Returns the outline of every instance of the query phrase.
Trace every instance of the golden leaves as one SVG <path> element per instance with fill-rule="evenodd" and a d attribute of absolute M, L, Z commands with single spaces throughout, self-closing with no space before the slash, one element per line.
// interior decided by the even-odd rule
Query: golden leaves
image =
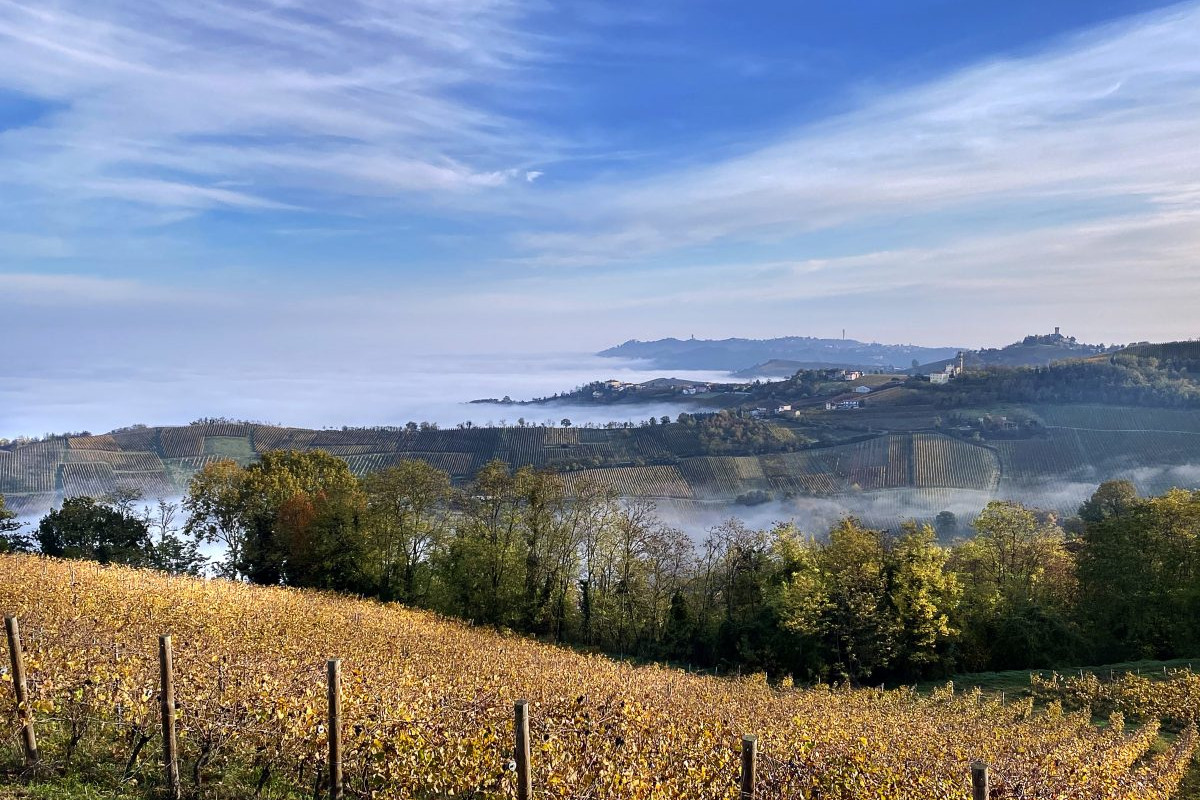
<path fill-rule="evenodd" d="M 354 794 L 379 800 L 443 797 L 506 798 L 513 796 L 511 705 L 518 698 L 530 699 L 534 781 L 539 800 L 731 800 L 737 796 L 740 735 L 754 732 L 760 740 L 760 797 L 890 800 L 969 797 L 969 761 L 987 760 L 998 795 L 1167 799 L 1178 784 L 1197 743 L 1189 727 L 1168 750 L 1147 759 L 1158 726 L 1145 723 L 1130 734 L 1123 721 L 1180 702 L 1199 709 L 1200 680 L 1188 672 L 1160 682 L 1129 680 L 1114 688 L 1084 681 L 1046 699 L 1064 701 L 1050 712 L 1035 709 L 1029 697 L 1007 703 L 948 685 L 926 697 L 911 692 L 770 686 L 762 674 L 724 681 L 657 667 L 637 667 L 538 644 L 394 606 L 321 594 L 179 578 L 28 557 L 0 558 L 0 604 L 21 616 L 27 639 L 32 708 L 43 730 L 77 721 L 121 763 L 130 756 L 129 729 L 153 732 L 157 719 L 157 635 L 169 630 L 176 640 L 176 687 L 184 764 L 203 758 L 208 775 L 234 774 L 250 764 L 309 792 L 326 743 L 324 660 L 332 654 L 344 659 L 344 757 L 347 786 Z M 1110 726 L 1098 729 L 1080 706 L 1114 705 Z"/>

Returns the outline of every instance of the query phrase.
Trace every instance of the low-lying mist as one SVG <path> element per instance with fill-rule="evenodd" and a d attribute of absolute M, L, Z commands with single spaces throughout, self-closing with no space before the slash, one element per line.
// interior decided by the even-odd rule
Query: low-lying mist
<path fill-rule="evenodd" d="M 101 432 L 136 423 L 152 425 L 182 424 L 203 417 L 246 419 L 309 428 L 384 425 L 429 421 L 448 428 L 463 422 L 515 425 L 520 417 L 533 425 L 570 419 L 573 424 L 640 421 L 652 416 L 674 416 L 688 407 L 683 404 L 592 406 L 567 405 L 533 406 L 470 404 L 473 399 L 510 397 L 514 400 L 551 396 L 602 378 L 638 382 L 665 375 L 636 362 L 577 353 L 544 355 L 485 355 L 399 356 L 386 360 L 354 359 L 320 360 L 309 363 L 266 363 L 195 366 L 184 363 L 144 363 L 137 367 L 93 365 L 83 368 L 0 368 L 0 437 L 84 430 Z M 666 376 L 702 381 L 729 380 L 725 373 L 673 371 Z"/>

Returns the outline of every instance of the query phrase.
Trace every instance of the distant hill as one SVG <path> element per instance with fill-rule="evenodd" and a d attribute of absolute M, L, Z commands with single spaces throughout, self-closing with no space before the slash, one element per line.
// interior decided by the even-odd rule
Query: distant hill
<path fill-rule="evenodd" d="M 824 339 L 808 337 L 784 337 L 765 340 L 734 338 L 720 340 L 694 339 L 682 340 L 671 338 L 646 342 L 632 340 L 600 352 L 599 356 L 647 360 L 653 368 L 739 371 L 771 361 L 793 361 L 821 367 L 895 368 L 900 369 L 910 368 L 914 359 L 920 364 L 954 357 L 960 348 L 950 347 L 930 348 L 911 345 L 894 345 L 863 342 L 851 339 Z"/>
<path fill-rule="evenodd" d="M 1144 493 L 1157 494 L 1173 486 L 1200 487 L 1200 416 L 1195 409 L 1042 402 L 982 402 L 959 405 L 957 399 L 985 398 L 987 388 L 969 375 L 943 386 L 881 388 L 862 397 L 863 406 L 848 411 L 826 410 L 822 402 L 788 406 L 786 398 L 761 417 L 731 417 L 721 430 L 696 422 L 613 428 L 541 427 L 403 430 L 389 429 L 308 430 L 261 425 L 217 424 L 135 429 L 101 436 L 75 436 L 0 448 L 0 493 L 22 517 L 38 517 L 70 495 L 101 496 L 119 489 L 139 490 L 147 499 L 180 497 L 196 470 L 223 457 L 247 464 L 271 449 L 324 450 L 342 458 L 359 475 L 417 458 L 445 471 L 461 486 L 492 458 L 562 473 L 570 485 L 600 485 L 622 496 L 651 499 L 675 524 L 699 532 L 723 520 L 742 499 L 754 495 L 772 499 L 771 518 L 798 517 L 819 528 L 848 513 L 885 527 L 910 518 L 929 520 L 945 509 L 970 520 L 990 499 L 1011 499 L 1070 515 L 1103 479 L 1128 478 Z"/>
<path fill-rule="evenodd" d="M 1027 336 L 1022 340 L 1003 347 L 964 351 L 966 368 L 1007 367 L 1030 367 L 1047 366 L 1053 363 L 1073 359 L 1082 359 L 1119 351 L 1121 347 L 1081 343 L 1073 337 L 1065 336 L 1056 328 L 1054 333 Z M 927 374 L 943 371 L 944 367 L 955 363 L 956 356 L 905 370 L 912 374 Z"/>
<path fill-rule="evenodd" d="M 1123 349 L 1119 353 L 1135 356 L 1163 360 L 1200 363 L 1200 340 L 1190 340 L 1155 344 L 1149 343 L 1140 343 L 1131 345 Z"/>
<path fill-rule="evenodd" d="M 813 370 L 830 369 L 861 370 L 878 369 L 878 366 L 867 365 L 854 363 L 797 361 L 784 359 L 773 359 L 732 373 L 733 377 L 751 380 L 757 378 L 785 378 L 790 377 L 800 370 Z"/>

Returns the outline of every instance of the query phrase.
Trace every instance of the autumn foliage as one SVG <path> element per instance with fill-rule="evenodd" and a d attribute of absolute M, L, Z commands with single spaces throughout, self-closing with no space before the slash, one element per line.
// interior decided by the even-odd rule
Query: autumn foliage
<path fill-rule="evenodd" d="M 1128 731 L 1117 715 L 1105 728 L 1092 725 L 1090 711 L 1036 710 L 1029 699 L 1006 703 L 947 687 L 926 697 L 904 690 L 772 687 L 761 676 L 714 678 L 656 666 L 636 666 L 577 653 L 391 605 L 313 592 L 163 576 L 157 573 L 31 556 L 0 557 L 0 608 L 20 617 L 25 633 L 33 708 L 47 757 L 61 766 L 77 751 L 105 754 L 115 771 L 153 784 L 157 778 L 156 637 L 173 634 L 185 792 L 240 779 L 247 795 L 276 787 L 311 793 L 321 788 L 325 740 L 324 659 L 343 658 L 347 796 L 385 798 L 512 797 L 511 710 L 518 697 L 531 702 L 534 784 L 538 798 L 736 798 L 741 734 L 760 736 L 760 798 L 968 798 L 972 759 L 990 762 L 996 797 L 1169 798 L 1191 759 L 1196 733 L 1186 728 L 1169 749 L 1147 757 L 1159 726 L 1153 721 Z M 10 699 L 3 704 L 10 747 L 15 747 L 16 712 Z"/>

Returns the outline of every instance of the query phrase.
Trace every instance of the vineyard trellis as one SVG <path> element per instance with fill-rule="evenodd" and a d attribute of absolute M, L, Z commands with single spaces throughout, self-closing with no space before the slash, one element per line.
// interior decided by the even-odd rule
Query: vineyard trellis
<path fill-rule="evenodd" d="M 157 704 L 159 734 L 162 748 L 163 788 L 169 800 L 180 800 L 182 793 L 177 714 L 181 702 L 176 689 L 172 635 L 164 634 L 158 638 L 158 683 Z M 329 800 L 344 800 L 345 790 L 343 763 L 342 659 L 329 659 L 326 663 L 326 700 L 325 731 L 327 789 Z M 13 616 L 6 616 L 5 625 L 15 703 L 25 764 L 32 768 L 40 764 L 43 754 L 38 750 L 34 708 L 30 699 L 19 620 Z M 517 800 L 534 800 L 534 767 L 531 751 L 530 703 L 522 698 L 514 703 L 511 771 Z M 747 733 L 741 740 L 741 758 L 737 783 L 739 800 L 753 800 L 758 797 L 759 737 Z M 987 800 L 988 766 L 978 761 L 971 763 L 973 800 Z M 776 774 L 794 769 L 794 762 L 770 758 Z M 93 721 L 111 725 L 111 720 L 95 719 Z M 139 751 L 148 737 L 143 732 Z"/>
<path fill-rule="evenodd" d="M 874 797 L 968 799 L 972 759 L 991 764 L 992 800 L 1025 796 L 1158 800 L 1170 798 L 1195 750 L 1195 734 L 1189 726 L 1162 752 L 1150 753 L 1159 728 L 1154 719 L 1129 732 L 1115 713 L 1107 727 L 1093 726 L 1090 711 L 1034 710 L 1032 697 L 1009 702 L 946 686 L 925 696 L 906 690 L 771 686 L 760 676 L 718 679 L 652 665 L 636 666 L 580 654 L 398 607 L 317 593 L 161 576 L 127 569 L 20 556 L 0 559 L 0 607 L 22 618 L 27 690 L 24 702 L 4 705 L 14 739 L 26 712 L 34 716 L 41 759 L 65 758 L 73 734 L 90 737 L 95 752 L 129 774 L 167 776 L 137 755 L 162 733 L 162 652 L 154 646 L 156 637 L 171 634 L 180 775 L 196 785 L 232 773 L 300 788 L 328 790 L 328 656 L 346 655 L 341 664 L 341 757 L 346 795 L 395 799 L 471 795 L 498 800 L 515 796 L 515 701 L 528 699 L 531 784 L 539 800 L 591 797 L 596 800 L 731 799 L 739 794 L 738 738 L 748 731 L 758 737 L 754 795 L 763 800 L 821 797 L 832 800 Z"/>

